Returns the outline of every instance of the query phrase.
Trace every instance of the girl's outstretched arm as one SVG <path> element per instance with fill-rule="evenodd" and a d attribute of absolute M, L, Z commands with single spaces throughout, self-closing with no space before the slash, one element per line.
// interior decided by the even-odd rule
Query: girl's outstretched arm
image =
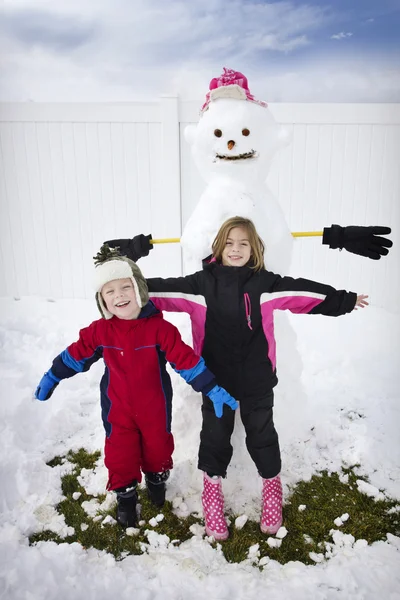
<path fill-rule="evenodd" d="M 357 294 L 343 290 L 337 290 L 331 286 L 310 280 L 300 278 L 284 277 L 266 272 L 264 277 L 266 287 L 268 284 L 268 276 L 273 277 L 273 281 L 269 283 L 267 293 L 262 293 L 261 298 L 261 304 L 266 306 L 268 305 L 272 306 L 274 310 L 289 310 L 294 313 L 311 314 L 322 314 L 326 316 L 339 316 L 350 312 L 354 309 L 357 299 Z"/>

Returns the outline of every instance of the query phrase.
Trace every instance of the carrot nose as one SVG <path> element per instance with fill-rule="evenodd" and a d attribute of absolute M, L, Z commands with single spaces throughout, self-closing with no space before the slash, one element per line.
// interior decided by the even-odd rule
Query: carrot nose
<path fill-rule="evenodd" d="M 228 149 L 231 150 L 232 150 L 232 149 L 235 145 L 235 141 L 231 140 L 227 142 Z"/>

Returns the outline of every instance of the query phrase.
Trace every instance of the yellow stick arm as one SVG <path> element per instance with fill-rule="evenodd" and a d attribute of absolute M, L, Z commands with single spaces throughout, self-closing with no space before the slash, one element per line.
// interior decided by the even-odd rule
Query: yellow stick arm
<path fill-rule="evenodd" d="M 292 232 L 292 236 L 296 238 L 299 237 L 320 237 L 323 235 L 323 231 L 313 231 L 309 232 Z M 180 242 L 180 238 L 176 237 L 178 238 L 169 238 L 155 239 L 151 239 L 150 242 L 152 244 L 175 243 L 179 243 Z"/>

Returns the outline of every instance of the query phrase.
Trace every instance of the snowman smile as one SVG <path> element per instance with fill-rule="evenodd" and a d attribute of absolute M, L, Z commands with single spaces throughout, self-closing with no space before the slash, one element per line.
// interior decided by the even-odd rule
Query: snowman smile
<path fill-rule="evenodd" d="M 234 160 L 238 160 L 256 158 L 257 154 L 255 150 L 251 150 L 251 151 L 244 153 L 236 155 L 228 155 L 216 154 L 216 158 L 222 160 L 227 160 L 229 161 Z"/>

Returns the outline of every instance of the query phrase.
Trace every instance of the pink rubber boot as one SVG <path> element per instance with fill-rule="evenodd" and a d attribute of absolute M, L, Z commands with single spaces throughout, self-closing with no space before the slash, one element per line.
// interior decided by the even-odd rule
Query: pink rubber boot
<path fill-rule="evenodd" d="M 217 540 L 225 540 L 228 538 L 229 534 L 224 515 L 224 499 L 222 489 L 221 477 L 212 478 L 207 475 L 207 473 L 204 473 L 203 489 L 202 498 L 202 503 L 205 522 L 205 528 L 207 536 L 213 536 Z"/>
<path fill-rule="evenodd" d="M 271 479 L 263 479 L 262 500 L 262 511 L 260 523 L 260 528 L 263 533 L 274 535 L 278 531 L 282 524 L 282 499 L 283 497 L 281 480 L 279 474 L 277 476 Z"/>

